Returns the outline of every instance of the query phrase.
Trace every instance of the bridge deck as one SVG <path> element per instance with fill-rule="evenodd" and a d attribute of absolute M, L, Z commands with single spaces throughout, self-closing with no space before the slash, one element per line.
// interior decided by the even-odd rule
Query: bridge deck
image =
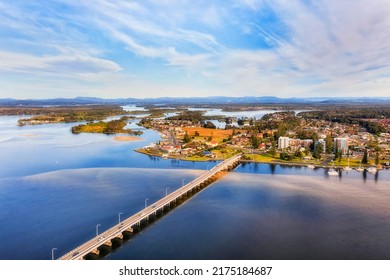
<path fill-rule="evenodd" d="M 188 192 L 195 188 L 209 179 L 219 172 L 223 170 L 227 169 L 239 161 L 242 155 L 237 155 L 217 164 L 211 169 L 205 172 L 195 179 L 173 192 L 163 198 L 124 220 L 120 223 L 103 232 L 91 239 L 59 258 L 62 260 L 81 259 L 89 253 L 95 250 L 102 245 L 121 235 L 125 230 L 132 230 L 133 227 L 152 214 L 168 205 Z"/>

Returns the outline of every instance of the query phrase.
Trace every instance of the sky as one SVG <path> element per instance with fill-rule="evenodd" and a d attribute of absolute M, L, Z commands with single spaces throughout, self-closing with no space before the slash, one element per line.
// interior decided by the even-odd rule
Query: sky
<path fill-rule="evenodd" d="M 81 96 L 108 98 L 187 97 L 226 96 L 329 97 L 390 97 L 390 0 L 143 0 L 131 1 L 119 0 L 0 0 L 0 98 L 70 98 Z"/>

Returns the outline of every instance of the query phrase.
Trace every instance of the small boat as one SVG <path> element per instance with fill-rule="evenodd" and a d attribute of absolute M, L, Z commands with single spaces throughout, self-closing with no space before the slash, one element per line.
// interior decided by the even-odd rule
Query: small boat
<path fill-rule="evenodd" d="M 377 168 L 373 166 L 372 166 L 368 168 L 367 171 L 373 174 L 375 174 L 377 172 Z"/>
<path fill-rule="evenodd" d="M 309 169 L 314 169 L 315 167 L 315 166 L 311 164 L 307 166 Z"/>
<path fill-rule="evenodd" d="M 361 172 L 365 171 L 364 170 L 364 169 L 361 165 L 360 163 L 359 167 L 356 168 L 356 171 Z"/>
<path fill-rule="evenodd" d="M 332 168 L 329 169 L 328 174 L 328 175 L 332 176 L 336 176 L 340 174 L 334 169 L 334 164 L 333 162 Z"/>
<path fill-rule="evenodd" d="M 344 167 L 344 171 L 348 171 L 347 172 L 352 170 L 352 169 L 349 165 L 349 157 L 348 160 L 348 166 L 346 167 Z"/>
<path fill-rule="evenodd" d="M 334 169 L 330 169 L 328 172 L 328 175 L 332 176 L 336 176 L 340 174 Z"/>

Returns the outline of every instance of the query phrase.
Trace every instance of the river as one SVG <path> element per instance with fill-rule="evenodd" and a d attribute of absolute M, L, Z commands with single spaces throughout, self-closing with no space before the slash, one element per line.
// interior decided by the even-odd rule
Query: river
<path fill-rule="evenodd" d="M 324 169 L 313 169 L 263 164 L 244 164 L 239 167 L 142 231 L 105 258 L 110 259 L 390 259 L 390 242 L 387 238 L 390 234 L 390 172 L 382 170 L 375 175 L 353 171 L 343 174 L 339 177 L 329 177 Z M 123 219 L 142 209 L 146 203 L 152 203 L 164 196 L 166 191 L 172 191 L 180 187 L 183 179 L 187 182 L 196 177 L 197 173 L 216 163 L 166 160 L 137 153 L 133 150 L 161 139 L 155 131 L 145 130 L 141 141 L 131 142 L 116 142 L 113 136 L 90 134 L 72 135 L 69 130 L 73 124 L 57 124 L 16 127 L 17 117 L 2 116 L 0 120 L 0 238 L 1 242 L 0 259 L 51 259 L 51 248 L 56 248 L 56 258 L 96 235 L 96 230 L 101 232 L 117 223 L 119 216 Z M 133 122 L 129 127 L 138 128 Z"/>

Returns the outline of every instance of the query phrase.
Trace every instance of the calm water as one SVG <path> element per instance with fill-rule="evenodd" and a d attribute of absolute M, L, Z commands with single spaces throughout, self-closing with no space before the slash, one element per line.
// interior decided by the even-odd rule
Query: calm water
<path fill-rule="evenodd" d="M 276 166 L 264 164 L 244 164 L 141 232 L 109 255 L 107 259 L 390 259 L 390 171 L 380 171 L 376 176 L 368 173 L 351 172 L 337 177 L 328 177 L 325 169 L 316 169 Z M 97 224 L 102 224 L 98 230 L 102 231 L 117 223 L 119 212 L 124 218 L 143 208 L 146 197 L 151 204 L 165 195 L 166 187 L 171 191 L 181 186 L 182 179 L 188 182 L 201 170 L 205 170 L 210 163 L 198 163 L 158 159 L 133 152 L 135 148 L 157 141 L 159 137 L 156 132 L 144 130 L 143 141 L 131 142 L 116 142 L 112 136 L 83 134 L 74 136 L 68 131 L 72 124 L 59 124 L 17 128 L 15 117 L 0 117 L 0 259 L 51 259 L 51 248 L 59 248 L 56 252 L 57 257 L 94 236 Z M 131 128 L 139 128 L 133 123 Z"/>
<path fill-rule="evenodd" d="M 246 117 L 259 119 L 263 117 L 264 115 L 277 112 L 276 110 L 265 110 L 245 111 L 223 111 L 222 109 L 208 108 L 189 108 L 189 110 L 196 111 L 203 111 L 207 110 L 207 111 L 204 116 L 212 116 L 221 115 L 229 117 L 242 118 Z"/>

